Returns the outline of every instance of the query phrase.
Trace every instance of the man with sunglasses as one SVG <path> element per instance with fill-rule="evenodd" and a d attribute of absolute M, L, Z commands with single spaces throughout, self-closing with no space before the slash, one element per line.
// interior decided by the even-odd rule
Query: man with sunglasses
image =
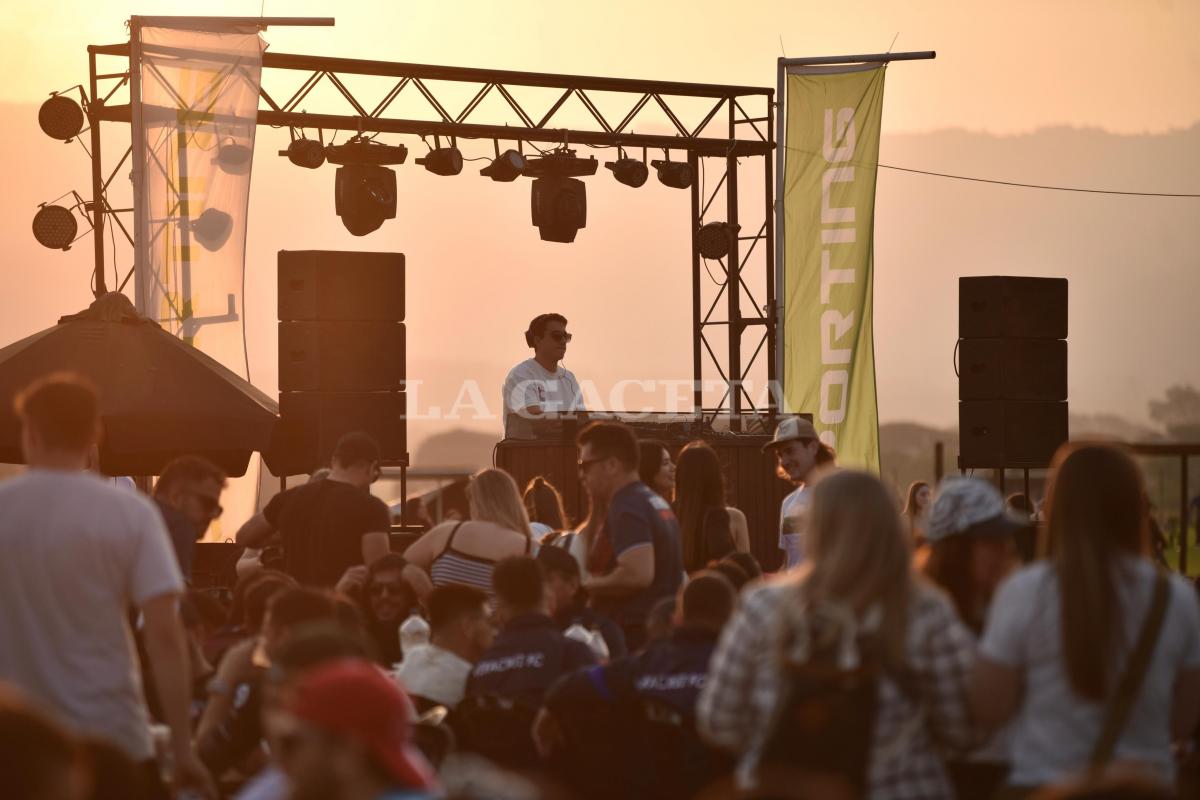
<path fill-rule="evenodd" d="M 290 488 L 272 498 L 263 511 L 250 518 L 237 532 L 236 543 L 245 547 L 261 547 L 278 531 L 282 536 L 284 570 L 303 585 L 334 587 L 349 567 L 362 564 L 369 565 L 390 551 L 390 514 L 386 503 L 369 493 L 369 487 L 379 476 L 380 449 L 378 443 L 366 433 L 352 432 L 341 437 L 334 448 L 330 472 L 326 479 Z"/>
<path fill-rule="evenodd" d="M 573 374 L 559 363 L 563 359 L 572 336 L 566 329 L 568 319 L 555 312 L 534 317 L 525 333 L 526 344 L 534 350 L 534 357 L 521 362 L 511 369 L 503 385 L 503 412 L 506 438 L 534 438 L 530 420 L 544 415 L 585 411 L 578 382 Z"/>
<path fill-rule="evenodd" d="M 202 538 L 213 520 L 217 519 L 223 512 L 219 499 L 226 485 L 226 474 L 218 467 L 203 456 L 181 456 L 167 464 L 155 484 L 153 498 L 161 513 L 170 535 L 182 574 L 189 579 L 196 542 Z"/>

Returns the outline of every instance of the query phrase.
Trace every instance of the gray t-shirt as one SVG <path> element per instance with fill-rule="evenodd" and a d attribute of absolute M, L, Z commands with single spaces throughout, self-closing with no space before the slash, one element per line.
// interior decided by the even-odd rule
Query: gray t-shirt
<path fill-rule="evenodd" d="M 164 594 L 181 592 L 184 586 L 161 515 L 148 499 L 86 473 L 35 469 L 0 484 L 0 679 L 16 685 L 47 711 L 74 730 L 111 740 L 136 760 L 150 759 L 153 752 L 133 642 L 127 621 L 127 609 Z"/>
<path fill-rule="evenodd" d="M 1037 785 L 1084 772 L 1103 723 L 1105 705 L 1081 699 L 1070 688 L 1062 652 L 1058 579 L 1052 564 L 1039 563 L 1018 571 L 1000 587 L 991 608 L 979 652 L 986 658 L 1022 671 L 1024 686 L 1022 705 L 1011 724 L 1012 784 Z M 1165 781 L 1174 779 L 1169 728 L 1174 684 L 1180 670 L 1200 667 L 1200 607 L 1195 590 L 1181 576 L 1171 576 L 1168 608 L 1152 658 L 1128 720 L 1116 745 L 1113 761 L 1136 761 L 1155 768 Z M 1113 623 L 1123 625 L 1125 647 L 1118 665 L 1122 671 L 1147 614 L 1156 572 L 1154 565 L 1145 559 L 1123 559 L 1118 570 L 1122 619 Z"/>

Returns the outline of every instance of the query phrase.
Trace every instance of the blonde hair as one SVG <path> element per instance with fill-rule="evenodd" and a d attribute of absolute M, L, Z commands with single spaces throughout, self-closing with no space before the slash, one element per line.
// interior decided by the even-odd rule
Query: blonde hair
<path fill-rule="evenodd" d="M 885 663 L 896 669 L 904 664 L 908 605 L 914 589 L 910 543 L 903 529 L 895 500 L 886 486 L 874 476 L 864 472 L 844 470 L 828 474 L 814 486 L 806 533 L 806 542 L 810 568 L 802 585 L 804 593 L 811 601 L 843 604 L 860 615 L 875 603 L 881 607 L 883 616 L 881 629 Z"/>
<path fill-rule="evenodd" d="M 466 491 L 470 518 L 474 520 L 487 521 L 521 533 L 528 537 L 532 536 L 528 515 L 515 480 L 505 471 L 498 469 L 483 469 L 473 475 L 467 484 Z"/>

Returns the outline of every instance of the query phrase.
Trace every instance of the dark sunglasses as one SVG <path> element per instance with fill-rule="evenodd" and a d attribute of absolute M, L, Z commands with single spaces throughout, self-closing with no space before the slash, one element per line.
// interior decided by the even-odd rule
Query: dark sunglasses
<path fill-rule="evenodd" d="M 580 475 L 586 474 L 592 466 L 603 461 L 607 460 L 608 457 L 600 457 L 584 460 L 579 460 L 577 463 L 578 470 Z"/>
<path fill-rule="evenodd" d="M 395 596 L 401 596 L 405 594 L 407 589 L 406 584 L 395 582 L 375 582 L 370 585 L 369 592 L 372 596 L 383 596 L 390 593 Z"/>
<path fill-rule="evenodd" d="M 567 332 L 553 331 L 546 334 L 555 341 L 561 343 L 569 343 L 573 340 L 573 335 Z"/>

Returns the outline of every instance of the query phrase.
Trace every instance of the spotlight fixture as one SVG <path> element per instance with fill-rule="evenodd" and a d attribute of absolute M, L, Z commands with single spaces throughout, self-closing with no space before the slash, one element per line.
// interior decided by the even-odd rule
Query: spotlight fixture
<path fill-rule="evenodd" d="M 196 241 L 208 251 L 215 252 L 225 245 L 231 234 L 233 226 L 232 217 L 227 213 L 211 207 L 201 213 L 199 218 L 191 222 L 189 227 Z"/>
<path fill-rule="evenodd" d="M 78 228 L 77 220 L 71 210 L 62 206 L 42 204 L 33 219 L 32 228 L 35 239 L 45 247 L 52 249 L 69 250 L 76 236 Z"/>
<path fill-rule="evenodd" d="M 238 143 L 230 136 L 227 141 L 218 143 L 218 154 L 215 160 L 223 171 L 232 175 L 243 175 L 248 174 L 251 168 L 253 151 L 249 146 Z"/>
<path fill-rule="evenodd" d="M 38 115 L 39 125 L 44 133 L 52 138 L 68 142 L 80 133 L 84 127 L 85 115 L 80 105 L 70 98 L 64 95 L 54 93 L 41 105 Z"/>
<path fill-rule="evenodd" d="M 532 223 L 539 229 L 541 240 L 566 243 L 573 242 L 578 230 L 586 226 L 586 187 L 583 181 L 572 178 L 551 175 L 537 178 L 533 181 L 531 195 L 531 209 Z"/>
<path fill-rule="evenodd" d="M 693 181 L 693 172 L 688 162 L 674 162 L 666 160 L 653 160 L 650 164 L 656 168 L 659 181 L 664 185 L 672 188 L 683 189 L 689 188 Z"/>
<path fill-rule="evenodd" d="M 622 155 L 615 161 L 606 163 L 605 167 L 613 172 L 614 177 L 619 183 L 636 188 L 644 185 L 648 177 L 648 168 L 643 161 Z"/>
<path fill-rule="evenodd" d="M 740 225 L 733 225 L 720 221 L 714 221 L 701 226 L 697 235 L 697 249 L 701 256 L 707 259 L 714 260 L 726 257 L 730 253 L 731 237 L 736 236 L 740 229 Z"/>
<path fill-rule="evenodd" d="M 406 159 L 408 151 L 403 144 L 393 145 L 376 142 L 362 134 L 358 134 L 340 145 L 329 145 L 325 147 L 325 156 L 330 163 L 341 165 L 384 165 L 403 164 Z"/>
<path fill-rule="evenodd" d="M 335 181 L 335 210 L 348 231 L 355 236 L 362 236 L 377 230 L 385 219 L 395 219 L 397 196 L 395 171 L 376 164 L 351 163 L 338 168 Z"/>
<path fill-rule="evenodd" d="M 463 166 L 463 156 L 457 147 L 452 146 L 447 148 L 434 148 L 426 156 L 415 159 L 415 163 L 423 165 L 427 171 L 437 175 L 450 176 L 461 173 Z"/>
<path fill-rule="evenodd" d="M 289 146 L 284 150 L 279 150 L 279 155 L 287 157 L 291 163 L 297 166 L 309 169 L 317 169 L 325 163 L 325 148 L 319 141 L 305 138 L 299 138 L 290 142 Z"/>
<path fill-rule="evenodd" d="M 487 166 L 480 170 L 480 174 L 484 175 L 497 182 L 512 182 L 524 172 L 526 165 L 526 161 L 523 155 L 515 150 L 509 149 L 497 155 L 495 159 Z"/>

